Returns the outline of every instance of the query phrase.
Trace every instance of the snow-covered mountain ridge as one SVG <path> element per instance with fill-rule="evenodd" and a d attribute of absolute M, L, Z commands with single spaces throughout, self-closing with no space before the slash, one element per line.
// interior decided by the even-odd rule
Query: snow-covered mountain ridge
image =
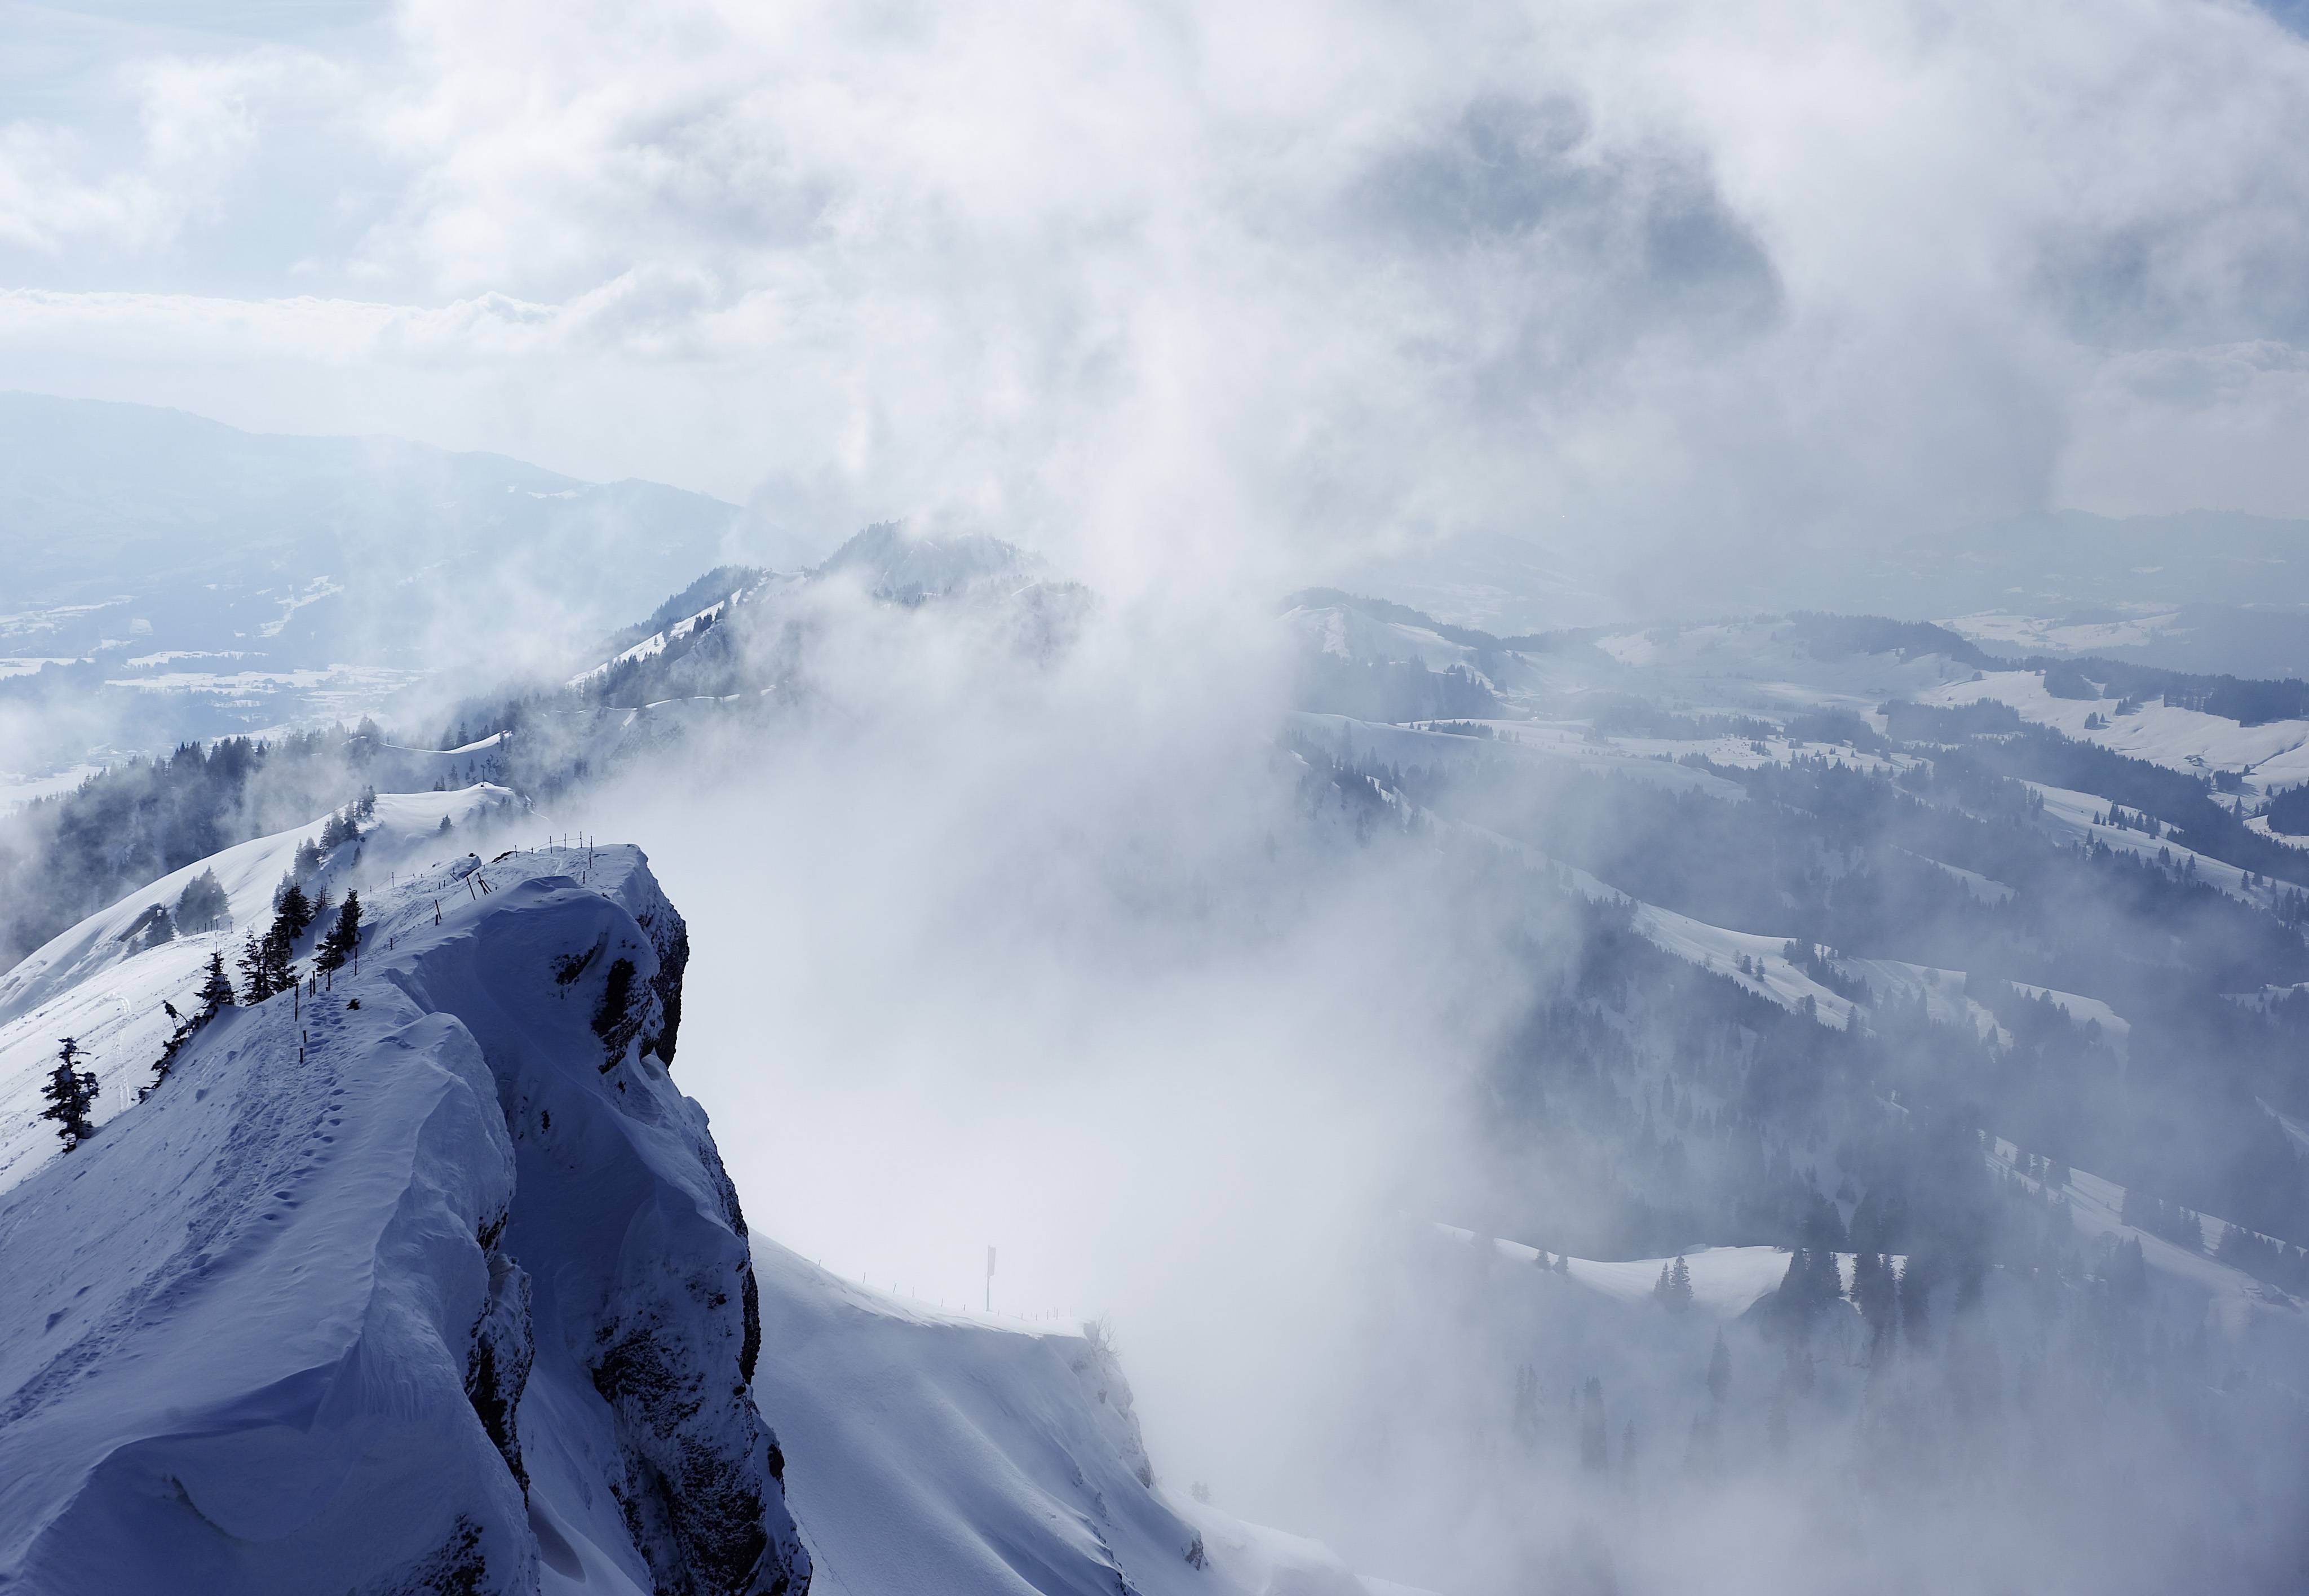
<path fill-rule="evenodd" d="M 158 1091 L 0 1200 L 0 1241 L 16 1288 L 0 1324 L 0 1583 L 29 1590 L 800 1592 L 809 1568 L 783 1505 L 779 1449 L 750 1398 L 761 1332 L 743 1220 L 700 1109 L 670 1082 L 684 929 L 635 849 L 455 858 L 371 893 L 360 971 L 324 989 L 227 1011 L 185 1048 Z"/>
<path fill-rule="evenodd" d="M 177 874 L 219 877 L 234 929 L 142 947 L 117 936 L 183 891 L 171 876 L 72 929 L 0 981 L 14 1012 L 0 1103 L 18 1140 L 0 1206 L 0 1247 L 16 1287 L 0 1308 L 0 1591 L 554 1592 L 1080 1592 L 1085 1596 L 1366 1596 L 1373 1591 L 1322 1548 L 1173 1497 L 1154 1476 L 1112 1350 L 1095 1333 L 930 1314 L 835 1279 L 748 1229 L 700 1108 L 672 1083 L 688 934 L 636 848 L 528 848 L 533 818 L 501 789 L 379 797 L 374 823 L 303 874 L 307 891 L 359 892 L 367 910 L 359 961 L 320 986 L 221 1011 L 152 1078 L 166 1026 L 106 1021 L 183 1005 L 211 951 L 268 915 L 273 889 L 319 824 L 242 845 Z M 77 1027 L 98 1065 L 108 1114 L 72 1153 L 36 1116 L 42 1042 Z"/>

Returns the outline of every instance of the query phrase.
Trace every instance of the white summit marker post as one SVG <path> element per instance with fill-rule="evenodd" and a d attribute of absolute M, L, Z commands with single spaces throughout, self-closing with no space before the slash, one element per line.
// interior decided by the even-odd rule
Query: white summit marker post
<path fill-rule="evenodd" d="M 990 1298 L 991 1281 L 995 1274 L 996 1262 L 996 1248 L 990 1244 L 987 1250 L 986 1281 L 986 1311 L 990 1316 Z"/>

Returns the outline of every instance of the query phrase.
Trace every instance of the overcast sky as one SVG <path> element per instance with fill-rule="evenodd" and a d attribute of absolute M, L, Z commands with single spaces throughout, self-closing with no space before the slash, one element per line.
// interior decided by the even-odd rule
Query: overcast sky
<path fill-rule="evenodd" d="M 511 453 L 592 479 L 641 475 L 757 503 L 816 536 L 886 515 L 983 526 L 1076 556 L 1105 579 L 1221 564 L 1268 577 L 1355 550 L 1475 533 L 1530 537 L 1642 560 L 1662 550 L 1803 545 L 2056 505 L 2127 513 L 2204 506 L 2309 514 L 2309 41 L 2240 0 L 1544 1 L 1541 4 L 118 4 L 0 8 L 0 386 L 169 403 L 258 429 L 381 432 Z"/>

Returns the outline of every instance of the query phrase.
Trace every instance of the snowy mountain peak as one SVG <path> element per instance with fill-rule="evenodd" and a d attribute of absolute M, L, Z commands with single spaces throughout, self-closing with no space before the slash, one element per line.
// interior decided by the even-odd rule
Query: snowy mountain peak
<path fill-rule="evenodd" d="M 820 579 L 845 574 L 863 582 L 875 597 L 907 602 L 953 593 L 990 582 L 1028 579 L 1037 563 L 1024 551 L 999 539 L 975 533 L 944 537 L 913 535 L 899 522 L 871 525 L 848 539 L 817 569 Z"/>

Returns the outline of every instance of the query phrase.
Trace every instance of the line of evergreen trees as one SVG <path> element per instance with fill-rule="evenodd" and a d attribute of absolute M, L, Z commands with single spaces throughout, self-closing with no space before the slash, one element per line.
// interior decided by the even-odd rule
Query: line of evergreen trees
<path fill-rule="evenodd" d="M 2204 1250 L 2203 1216 L 2185 1206 L 2132 1188 L 2126 1188 L 2119 1217 L 2123 1224 L 2158 1237 L 2194 1253 Z"/>
<path fill-rule="evenodd" d="M 91 776 L 71 792 L 34 801 L 0 821 L 0 967 L 11 965 L 58 933 L 136 889 L 233 844 L 292 825 L 348 802 L 374 803 L 344 727 L 270 738 L 226 738 L 210 746 L 186 742 L 164 758 L 134 759 Z M 172 911 L 171 935 L 215 929 L 224 908 L 222 891 L 203 888 Z"/>
<path fill-rule="evenodd" d="M 197 1009 L 190 1017 L 177 1016 L 172 1005 L 165 1005 L 171 1016 L 179 1019 L 156 1065 L 154 1079 L 137 1093 L 140 1102 L 149 1098 L 171 1074 L 177 1055 L 198 1032 L 214 1021 L 225 1008 L 236 1005 L 235 990 L 225 972 L 221 951 L 212 950 L 203 985 L 196 995 Z"/>
<path fill-rule="evenodd" d="M 316 954 L 316 971 L 329 974 L 350 961 L 358 950 L 361 911 L 357 893 L 350 892 L 332 921 L 326 887 L 312 897 L 304 893 L 304 883 L 318 873 L 328 854 L 359 839 L 361 820 L 374 813 L 374 794 L 369 794 L 329 817 L 318 841 L 309 839 L 299 844 L 290 869 L 275 890 L 273 919 L 261 938 L 253 929 L 246 937 L 237 962 L 244 1001 L 254 1005 L 291 988 L 301 977 L 294 962 L 298 945 L 316 923 L 330 926 Z"/>

